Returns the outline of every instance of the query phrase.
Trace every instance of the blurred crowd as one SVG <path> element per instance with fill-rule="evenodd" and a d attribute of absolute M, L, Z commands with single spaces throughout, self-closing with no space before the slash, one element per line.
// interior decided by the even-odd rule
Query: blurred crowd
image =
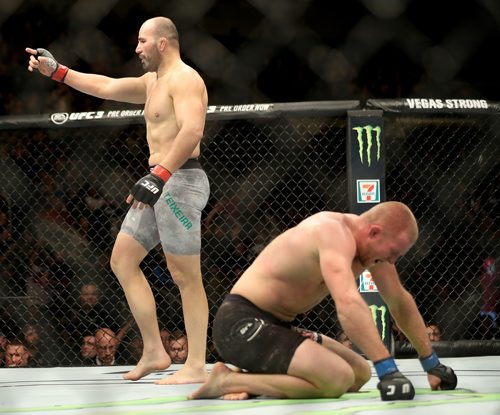
<path fill-rule="evenodd" d="M 64 86 L 27 72 L 25 47 L 48 48 L 60 62 L 79 71 L 100 73 L 110 76 L 138 76 L 143 71 L 134 53 L 139 25 L 146 19 L 156 15 L 168 15 L 178 26 L 185 60 L 199 71 L 207 85 L 211 105 L 263 102 L 282 102 L 379 98 L 430 97 L 495 99 L 499 95 L 494 69 L 490 68 L 490 51 L 498 41 L 498 27 L 493 11 L 476 2 L 463 2 L 464 16 L 475 18 L 464 26 L 460 12 L 451 17 L 446 5 L 435 5 L 433 13 L 436 24 L 430 26 L 427 8 L 416 3 L 397 6 L 358 5 L 350 2 L 336 4 L 336 11 L 325 22 L 325 11 L 331 7 L 324 2 L 309 2 L 291 7 L 281 4 L 258 8 L 243 0 L 228 2 L 195 3 L 189 10 L 177 6 L 175 2 L 160 3 L 133 1 L 117 1 L 107 7 L 89 7 L 85 1 L 59 0 L 34 1 L 20 0 L 2 8 L 0 31 L 0 115 L 18 115 L 73 111 L 91 111 L 104 107 L 111 108 L 116 104 L 85 96 Z M 279 12 L 295 14 L 279 21 L 283 38 L 276 36 L 275 16 Z M 390 25 L 384 13 L 393 7 L 398 10 Z M 454 44 L 461 49 L 460 59 L 454 57 Z M 468 27 L 472 36 L 464 36 L 461 31 Z M 232 18 L 237 13 L 240 19 Z"/>
<path fill-rule="evenodd" d="M 124 211 L 105 195 L 92 180 L 70 180 L 73 171 L 67 168 L 71 151 L 63 144 L 39 132 L 31 142 L 7 141 L 0 144 L 0 167 L 22 175 L 17 178 L 24 188 L 34 191 L 24 203 L 14 199 L 12 193 L 0 195 L 0 281 L 2 288 L 0 324 L 0 357 L 6 367 L 28 366 L 136 364 L 142 349 L 141 340 L 117 282 L 110 270 L 108 262 L 112 244 Z M 203 245 L 202 262 L 205 284 L 212 318 L 227 291 L 265 245 L 285 229 L 325 206 L 320 199 L 309 205 L 299 206 L 289 203 L 282 190 L 292 191 L 285 186 L 269 196 L 250 216 L 241 217 L 236 195 L 210 199 L 203 217 Z M 187 344 L 183 326 L 180 300 L 161 253 L 158 247 L 145 259 L 143 267 L 157 299 L 163 342 L 173 361 L 180 364 L 185 359 Z M 462 337 L 470 339 L 493 339 L 499 337 L 497 313 L 500 305 L 500 281 L 497 258 L 492 254 L 474 258 L 477 268 L 467 277 L 476 279 L 482 296 L 479 314 Z M 444 302 L 457 299 L 461 292 L 447 277 L 418 266 L 408 280 L 409 290 L 415 290 L 425 319 L 432 321 Z M 473 194 L 470 203 L 476 219 L 489 231 L 494 228 L 490 222 L 497 219 L 498 196 L 495 192 L 500 186 L 498 175 L 484 178 L 487 191 Z M 326 301 L 307 315 L 299 316 L 296 323 L 348 343 L 341 333 L 331 302 Z M 76 238 L 71 246 L 55 247 L 37 227 L 36 223 L 46 223 L 48 233 L 62 229 Z M 69 250 L 78 250 L 78 246 L 86 247 L 80 254 L 91 257 L 98 267 L 91 269 L 74 263 L 68 255 Z M 429 323 L 429 337 L 447 339 L 437 323 Z M 207 361 L 215 361 L 218 355 L 210 340 L 207 347 Z M 457 236 L 450 230 L 445 230 L 441 247 Z M 394 323 L 394 335 L 397 342 L 406 340 Z"/>

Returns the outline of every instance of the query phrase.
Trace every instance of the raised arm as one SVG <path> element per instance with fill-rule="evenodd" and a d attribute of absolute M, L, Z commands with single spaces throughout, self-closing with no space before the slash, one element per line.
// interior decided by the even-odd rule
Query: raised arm
<path fill-rule="evenodd" d="M 112 78 L 103 75 L 83 73 L 68 68 L 58 63 L 50 53 L 44 49 L 25 48 L 26 52 L 30 54 L 28 70 L 32 72 L 37 70 L 44 75 L 50 77 L 56 81 L 63 82 L 69 86 L 83 93 L 104 99 L 137 104 L 142 104 L 146 102 L 146 95 L 147 89 L 146 80 L 147 74 L 140 77 Z"/>

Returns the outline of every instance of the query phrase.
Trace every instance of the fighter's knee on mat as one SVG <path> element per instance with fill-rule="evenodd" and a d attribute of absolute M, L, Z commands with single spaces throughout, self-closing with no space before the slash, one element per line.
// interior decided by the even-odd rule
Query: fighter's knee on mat
<path fill-rule="evenodd" d="M 367 361 L 363 357 L 363 360 L 361 360 L 354 365 L 353 368 L 355 376 L 355 380 L 352 386 L 348 390 L 348 392 L 356 392 L 360 390 L 362 386 L 366 384 L 371 378 L 371 368 Z"/>
<path fill-rule="evenodd" d="M 318 382 L 316 386 L 317 386 L 320 393 L 318 397 L 323 398 L 337 398 L 341 396 L 348 391 L 354 385 L 355 381 L 355 375 L 353 370 L 348 366 L 342 368 L 338 368 L 333 372 L 329 378 Z"/>

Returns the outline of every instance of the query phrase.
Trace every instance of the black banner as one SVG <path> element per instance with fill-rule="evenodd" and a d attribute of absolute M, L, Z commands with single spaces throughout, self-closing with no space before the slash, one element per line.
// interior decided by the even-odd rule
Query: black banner
<path fill-rule="evenodd" d="M 383 110 L 354 110 L 348 111 L 347 160 L 350 212 L 360 214 L 368 210 L 375 204 L 385 201 L 386 196 L 385 185 L 385 148 L 383 118 Z M 379 294 L 377 288 L 369 271 L 364 271 L 358 278 L 358 288 L 369 307 L 382 339 L 388 349 L 392 354 L 393 350 L 391 332 L 391 319 L 386 305 Z"/>

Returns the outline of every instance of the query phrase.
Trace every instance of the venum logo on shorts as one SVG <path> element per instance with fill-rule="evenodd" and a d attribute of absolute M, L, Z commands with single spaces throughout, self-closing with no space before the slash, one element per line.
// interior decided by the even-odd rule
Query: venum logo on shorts
<path fill-rule="evenodd" d="M 191 221 L 184 215 L 182 211 L 177 205 L 177 204 L 172 196 L 169 192 L 166 192 L 165 196 L 163 197 L 167 204 L 170 208 L 173 213 L 176 217 L 181 223 L 186 230 L 187 230 L 191 229 L 193 225 Z"/>
<path fill-rule="evenodd" d="M 353 127 L 357 134 L 358 147 L 359 151 L 359 155 L 361 163 L 364 164 L 364 153 L 366 155 L 366 159 L 368 166 L 371 166 L 371 150 L 374 143 L 374 137 L 376 146 L 377 154 L 376 158 L 377 162 L 380 160 L 381 144 L 381 134 L 382 130 L 380 126 L 365 125 L 363 126 Z M 365 152 L 365 134 L 366 136 L 366 153 Z"/>

